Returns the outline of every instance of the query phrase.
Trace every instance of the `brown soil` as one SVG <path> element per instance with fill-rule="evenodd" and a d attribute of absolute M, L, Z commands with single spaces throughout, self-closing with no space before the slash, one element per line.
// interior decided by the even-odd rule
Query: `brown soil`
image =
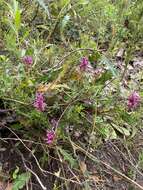
<path fill-rule="evenodd" d="M 139 152 L 143 151 L 142 131 L 140 131 L 134 140 L 130 141 L 130 140 L 126 141 L 129 143 L 128 147 L 120 140 L 108 141 L 106 142 L 96 150 L 92 153 L 99 159 L 113 167 L 117 170 L 129 177 L 141 185 L 143 185 L 143 170 L 139 162 Z M 22 145 L 20 150 L 19 147 L 14 140 L 10 140 L 2 141 L 2 139 L 5 136 L 4 133 L 12 139 L 13 138 L 9 132 L 6 130 L 1 133 L 2 138 L 1 137 L 0 152 L 0 166 L 3 168 L 0 171 L 0 175 L 1 179 L 11 182 L 10 174 L 15 170 L 17 165 L 20 169 L 20 172 L 27 171 L 25 167 L 22 160 L 21 153 L 23 154 L 26 163 L 28 167 L 32 169 L 39 177 L 48 190 L 52 190 L 53 188 L 56 177 L 48 174 L 44 175 L 39 169 L 33 157 Z M 130 183 L 125 179 L 116 173 L 101 164 L 98 164 L 88 159 L 84 163 L 89 174 L 84 175 L 84 180 L 88 179 L 87 189 L 98 190 L 133 190 L 138 189 Z M 43 166 L 44 169 L 54 173 L 54 172 L 58 171 L 59 163 L 53 159 L 50 159 L 50 163 L 48 160 Z M 41 188 L 33 175 L 30 184 L 33 190 L 40 190 Z M 68 187 L 69 190 L 87 190 L 83 186 L 71 183 Z M 41 148 L 37 146 L 36 149 L 36 157 L 39 161 L 42 153 Z M 82 160 L 84 156 L 80 152 L 78 157 Z M 68 170 L 65 169 L 65 175 L 68 175 Z M 51 150 L 50 154 L 54 157 L 54 154 Z M 63 186 L 59 189 L 68 189 Z M 81 176 L 81 181 L 83 178 Z M 26 187 L 23 189 L 26 190 Z M 0 189 L 1 190 L 5 189 Z"/>

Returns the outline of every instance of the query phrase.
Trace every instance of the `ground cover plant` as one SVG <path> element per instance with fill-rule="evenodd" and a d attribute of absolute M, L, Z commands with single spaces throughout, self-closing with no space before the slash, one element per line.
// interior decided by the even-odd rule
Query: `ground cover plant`
<path fill-rule="evenodd" d="M 38 190 L 42 189 L 46 190 L 71 189 L 83 190 L 102 189 L 143 189 L 143 175 L 142 171 L 143 159 L 142 138 L 143 116 L 142 118 L 143 106 L 143 6 L 142 0 L 65 0 L 51 0 L 47 1 L 41 0 L 0 0 L 0 99 L 0 188 L 9 190 L 29 189 Z"/>

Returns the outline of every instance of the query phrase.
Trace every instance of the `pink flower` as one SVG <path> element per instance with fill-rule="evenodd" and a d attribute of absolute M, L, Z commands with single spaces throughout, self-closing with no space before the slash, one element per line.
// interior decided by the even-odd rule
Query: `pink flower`
<path fill-rule="evenodd" d="M 53 141 L 55 137 L 55 132 L 53 131 L 47 131 L 46 138 L 47 139 L 45 139 L 47 144 L 51 144 Z"/>
<path fill-rule="evenodd" d="M 33 58 L 30 56 L 24 56 L 26 57 L 22 57 L 24 58 L 22 59 L 25 64 L 27 65 L 31 65 L 33 62 Z"/>
<path fill-rule="evenodd" d="M 36 98 L 35 99 L 34 106 L 37 110 L 42 112 L 43 111 L 45 110 L 46 104 L 44 101 L 44 97 L 42 93 L 36 93 Z"/>
<path fill-rule="evenodd" d="M 128 102 L 127 105 L 130 110 L 135 108 L 139 105 L 140 101 L 140 97 L 138 93 L 137 92 L 133 92 L 128 98 Z"/>
<path fill-rule="evenodd" d="M 89 64 L 89 62 L 87 58 L 85 57 L 83 57 L 79 66 L 80 68 L 80 70 L 84 71 L 88 68 Z"/>

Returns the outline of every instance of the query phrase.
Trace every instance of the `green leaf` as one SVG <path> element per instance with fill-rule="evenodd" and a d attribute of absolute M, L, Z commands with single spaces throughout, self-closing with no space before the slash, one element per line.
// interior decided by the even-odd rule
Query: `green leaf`
<path fill-rule="evenodd" d="M 98 61 L 101 57 L 101 53 L 100 53 L 97 51 L 95 52 L 89 56 L 89 61 L 92 62 Z"/>
<path fill-rule="evenodd" d="M 106 72 L 102 74 L 102 76 L 98 79 L 96 81 L 97 84 L 104 84 L 106 81 L 111 79 L 113 75 L 112 74 L 110 71 L 106 71 Z"/>
<path fill-rule="evenodd" d="M 16 123 L 16 124 L 11 125 L 11 128 L 17 130 L 23 129 L 21 128 L 24 127 L 20 124 Z"/>
<path fill-rule="evenodd" d="M 40 6 L 44 9 L 48 16 L 48 18 L 50 18 L 50 14 L 49 9 L 47 4 L 46 6 L 46 2 L 45 4 L 44 0 L 34 0 L 39 3 Z"/>
<path fill-rule="evenodd" d="M 121 133 L 122 134 L 126 136 L 130 136 L 131 135 L 130 132 L 131 132 L 130 129 L 123 127 L 117 125 L 112 123 L 112 125 L 114 128 L 115 129 Z"/>
<path fill-rule="evenodd" d="M 79 0 L 78 3 L 78 4 L 85 5 L 89 3 L 89 0 Z"/>
<path fill-rule="evenodd" d="M 29 172 L 25 172 L 27 173 L 23 173 L 19 175 L 18 176 L 15 180 L 13 184 L 12 190 L 18 190 L 22 189 L 29 180 L 31 176 Z"/>
<path fill-rule="evenodd" d="M 12 16 L 13 17 L 13 21 L 9 20 L 8 21 L 12 29 L 16 32 L 18 32 L 19 28 L 20 30 L 21 22 L 21 11 L 19 7 L 18 1 L 14 0 L 13 0 L 13 4 L 11 5 L 8 3 L 5 4 L 7 5 Z"/>
<path fill-rule="evenodd" d="M 16 168 L 12 176 L 14 180 L 15 179 L 16 179 L 19 171 L 19 167 L 16 166 Z"/>
<path fill-rule="evenodd" d="M 64 16 L 63 21 L 62 19 L 61 30 L 65 30 L 64 29 L 69 21 L 70 20 L 70 16 L 69 15 L 65 15 L 67 16 Z"/>
<path fill-rule="evenodd" d="M 60 152 L 64 158 L 64 160 L 69 162 L 72 168 L 75 166 L 76 162 L 74 158 L 73 158 L 71 154 L 69 154 L 66 150 L 59 148 L 58 148 Z"/>
<path fill-rule="evenodd" d="M 107 124 L 102 125 L 104 124 L 101 125 L 104 126 L 99 129 L 101 134 L 101 136 L 102 134 L 105 140 L 112 139 L 116 139 L 117 137 L 117 135 L 114 129 L 111 125 Z"/>
<path fill-rule="evenodd" d="M 19 9 L 17 9 L 15 13 L 15 25 L 17 32 L 20 28 L 21 24 L 21 14 Z"/>
<path fill-rule="evenodd" d="M 111 63 L 111 59 L 110 61 L 107 57 L 103 56 L 102 55 L 101 64 L 104 64 L 106 66 L 109 71 L 111 71 L 111 72 L 113 76 L 117 76 L 117 71 L 114 66 L 112 62 Z"/>
<path fill-rule="evenodd" d="M 14 0 L 13 1 L 13 7 L 15 13 L 18 9 L 18 1 Z"/>
<path fill-rule="evenodd" d="M 61 0 L 58 2 L 60 5 L 60 7 L 63 7 L 67 5 L 68 3 L 69 5 L 70 0 Z"/>

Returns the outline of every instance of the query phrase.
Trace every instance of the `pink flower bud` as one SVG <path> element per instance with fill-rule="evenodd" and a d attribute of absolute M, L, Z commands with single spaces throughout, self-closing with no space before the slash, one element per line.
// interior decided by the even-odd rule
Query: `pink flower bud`
<path fill-rule="evenodd" d="M 42 93 L 36 93 L 36 98 L 35 99 L 34 106 L 37 110 L 42 112 L 43 111 L 45 110 L 46 104 L 44 101 L 44 97 Z"/>
<path fill-rule="evenodd" d="M 53 141 L 55 137 L 55 132 L 53 131 L 47 131 L 46 138 L 47 139 L 45 139 L 47 144 L 51 144 Z"/>
<path fill-rule="evenodd" d="M 85 57 L 83 57 L 79 66 L 80 68 L 80 70 L 84 71 L 88 68 L 89 64 L 89 62 L 87 58 Z"/>
<path fill-rule="evenodd" d="M 136 108 L 139 104 L 141 99 L 140 98 L 139 94 L 137 92 L 133 92 L 128 98 L 128 102 L 127 105 L 130 110 Z"/>
<path fill-rule="evenodd" d="M 33 58 L 30 56 L 24 56 L 26 57 L 22 57 L 24 58 L 22 59 L 25 64 L 30 65 L 33 63 Z"/>

